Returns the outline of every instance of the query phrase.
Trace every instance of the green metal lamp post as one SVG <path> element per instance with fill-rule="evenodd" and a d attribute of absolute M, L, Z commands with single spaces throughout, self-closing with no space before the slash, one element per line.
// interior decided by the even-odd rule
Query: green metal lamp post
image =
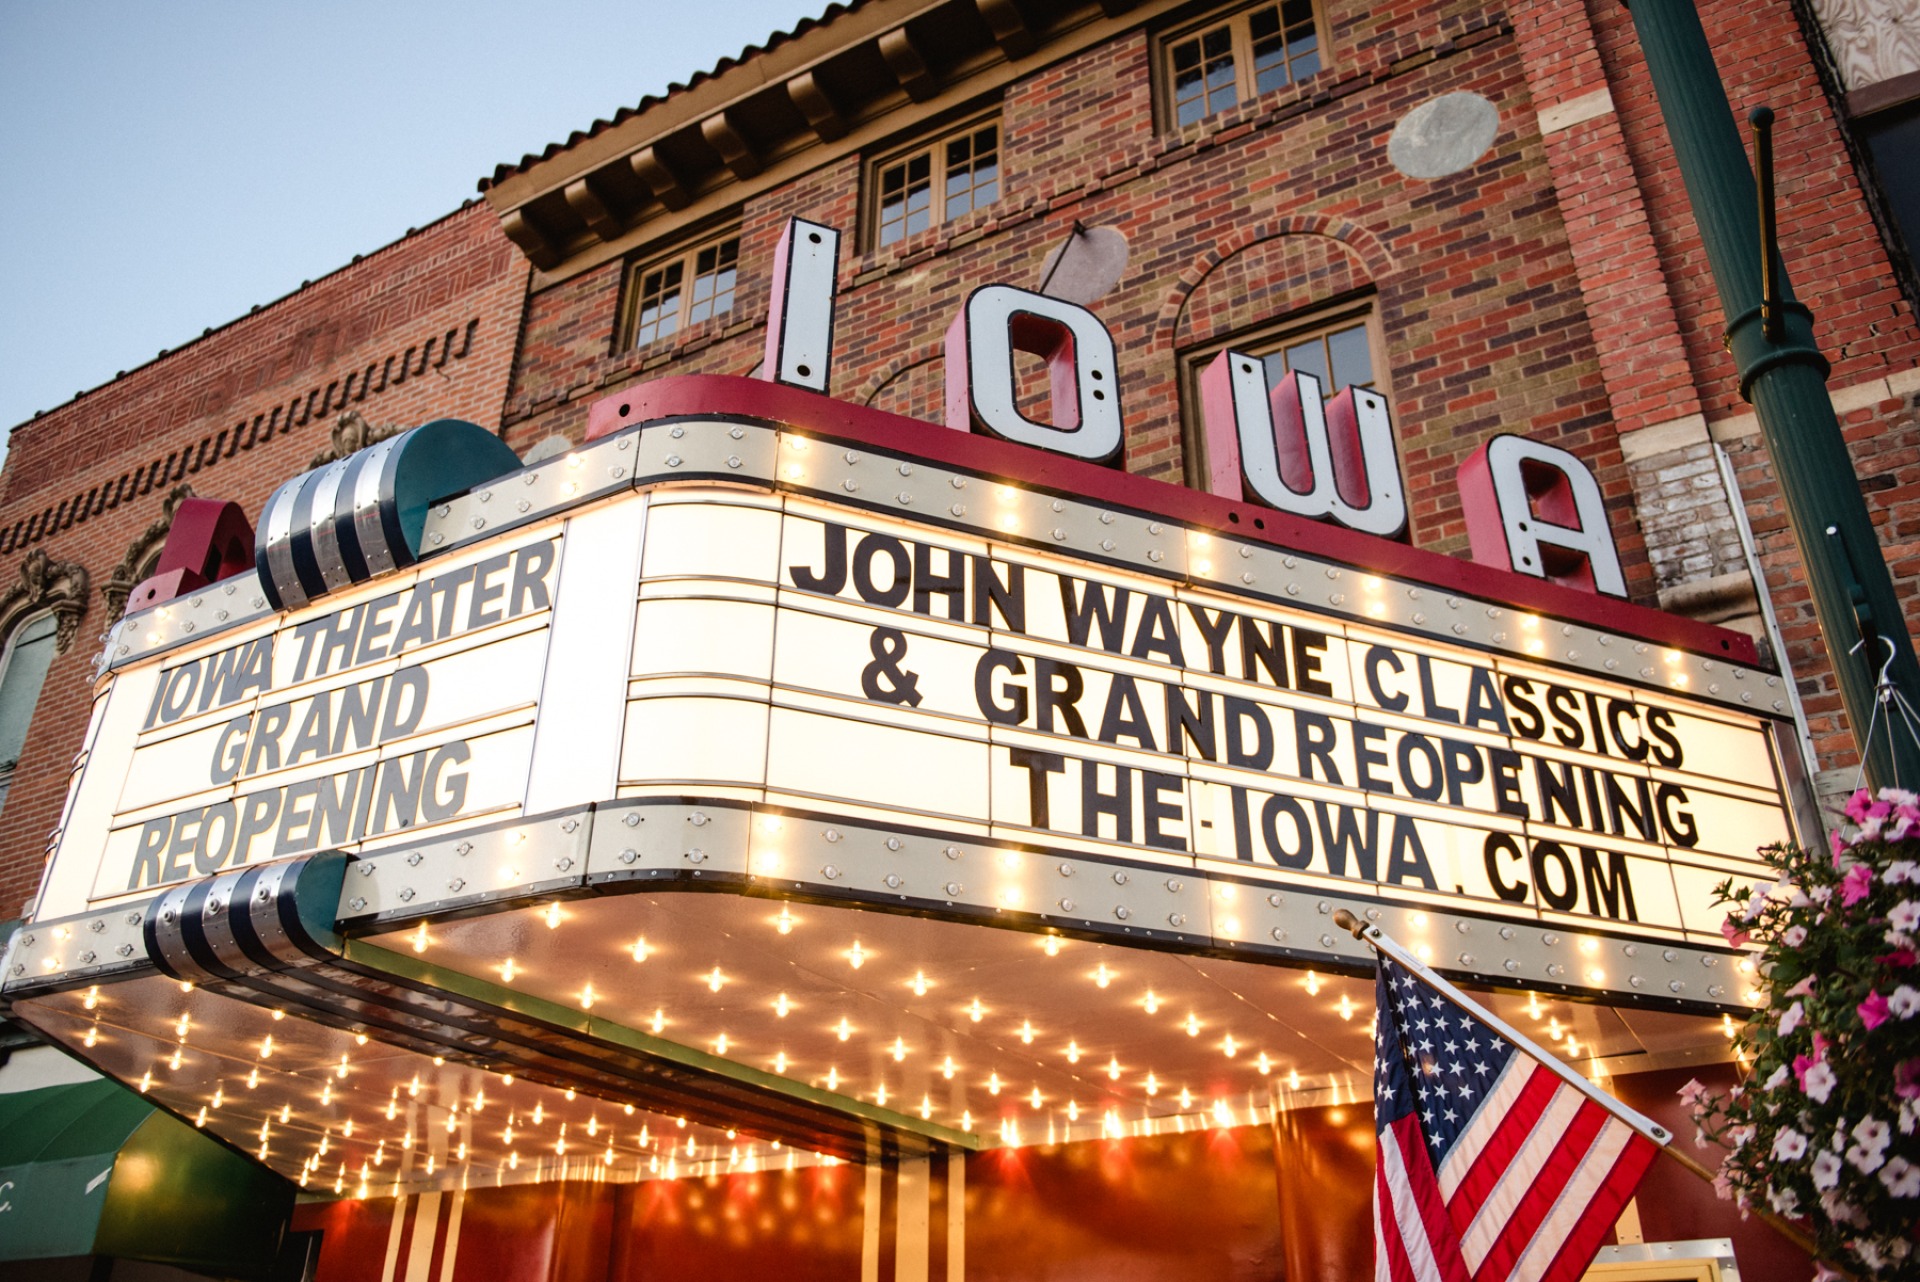
<path fill-rule="evenodd" d="M 1813 342 L 1811 312 L 1793 299 L 1784 271 L 1771 261 L 1763 274 L 1760 203 L 1737 126 L 1693 0 L 1632 0 L 1631 11 L 1719 293 L 1742 393 L 1754 406 L 1807 573 L 1812 601 L 1871 785 L 1920 788 L 1920 743 L 1907 731 L 1895 707 L 1875 707 L 1883 665 L 1895 689 L 1920 707 L 1920 668 L 1824 382 L 1830 367 Z M 1756 125 L 1764 129 L 1772 115 L 1756 113 Z"/>

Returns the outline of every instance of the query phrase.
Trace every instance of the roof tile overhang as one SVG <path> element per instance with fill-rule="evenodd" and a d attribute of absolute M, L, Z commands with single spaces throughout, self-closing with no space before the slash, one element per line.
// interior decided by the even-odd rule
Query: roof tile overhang
<path fill-rule="evenodd" d="M 639 229 L 695 207 L 726 188 L 729 201 L 782 180 L 792 171 L 781 163 L 804 152 L 809 166 L 872 138 L 871 123 L 901 108 L 933 103 L 965 80 L 987 91 L 1044 50 L 1051 56 L 1111 34 L 1137 0 L 857 0 L 804 22 L 658 98 L 651 98 L 514 165 L 502 165 L 480 186 L 509 238 L 540 269 L 564 276 L 629 247 Z M 1172 3 L 1146 4 L 1131 22 Z"/>

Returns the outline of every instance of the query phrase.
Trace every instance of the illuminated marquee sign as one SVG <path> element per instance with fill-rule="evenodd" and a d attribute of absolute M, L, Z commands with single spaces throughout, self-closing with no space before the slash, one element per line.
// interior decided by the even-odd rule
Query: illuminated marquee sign
<path fill-rule="evenodd" d="M 1592 595 L 1624 591 L 1594 479 L 1570 454 L 1515 437 L 1498 437 L 1463 469 L 1479 566 L 1399 544 L 1406 511 L 1383 400 L 1351 389 L 1326 404 L 1301 376 L 1270 388 L 1257 360 L 1226 352 L 1203 378 L 1208 495 L 1110 469 L 1125 437 L 1112 337 L 1087 309 L 1000 285 L 974 291 L 948 332 L 948 430 L 828 401 L 837 233 L 796 219 L 781 242 L 764 380 L 662 379 L 594 405 L 580 450 L 524 469 L 482 428 L 440 420 L 289 481 L 267 503 L 254 572 L 200 587 L 117 625 L 39 913 L 80 914 L 271 861 L 338 849 L 372 861 L 498 829 L 502 822 L 565 814 L 589 848 L 541 873 L 514 862 L 342 900 L 343 920 L 423 920 L 497 898 L 614 884 L 642 858 L 599 834 L 598 810 L 654 797 L 806 821 L 841 851 L 823 857 L 746 835 L 685 851 L 685 876 L 768 880 L 792 893 L 1125 936 L 1173 947 L 1247 948 L 1340 965 L 1346 955 L 1323 921 L 1336 899 L 1468 935 L 1486 921 L 1502 943 L 1440 960 L 1458 973 L 1630 996 L 1656 981 L 1677 1001 L 1735 1001 L 1726 981 L 1690 986 L 1673 968 L 1720 960 L 1715 882 L 1764 872 L 1755 848 L 1795 836 L 1784 692 L 1741 637 Z M 1665 971 L 1560 961 L 1558 927 L 1652 946 Z M 1015 350 L 1049 361 L 1053 404 L 1037 420 L 1012 392 Z M 903 849 L 939 849 L 896 865 L 855 859 L 855 848 Z M 991 874 L 960 868 L 969 845 L 991 853 Z"/>
<path fill-rule="evenodd" d="M 558 542 L 547 538 L 435 567 L 404 588 L 299 616 L 271 631 L 160 667 L 135 742 L 95 891 L 102 896 L 148 890 L 229 867 L 317 849 L 348 848 L 410 829 L 518 806 L 523 792 L 558 557 Z"/>
<path fill-rule="evenodd" d="M 1274 885 L 1377 890 L 1426 902 L 1587 916 L 1614 925 L 1708 934 L 1718 929 L 1706 886 L 1754 870 L 1754 848 L 1789 836 L 1768 726 L 1680 698 L 1336 618 L 1089 567 L 893 522 L 789 506 L 777 521 L 761 508 L 728 508 L 720 495 L 697 510 L 663 506 L 651 517 L 657 539 L 688 526 L 687 545 L 728 551 L 687 565 L 699 587 L 647 582 L 635 669 L 698 670 L 702 681 L 750 682 L 764 697 L 725 687 L 691 693 L 649 675 L 631 703 L 622 782 L 749 783 L 794 804 L 884 807 L 941 830 L 1183 862 L 1191 856 Z M 1387 586 L 1367 575 L 1355 604 Z"/>
<path fill-rule="evenodd" d="M 712 378 L 664 381 L 635 415 L 630 397 L 596 406 L 596 423 L 635 417 L 638 429 L 601 431 L 578 453 L 493 480 L 426 513 L 419 562 L 274 613 L 243 577 L 122 623 L 42 904 L 48 913 L 93 911 L 235 869 L 332 848 L 380 859 L 510 820 L 663 798 L 794 818 L 913 857 L 866 867 L 847 844 L 821 858 L 760 836 L 702 848 L 685 875 L 766 879 L 796 892 L 1123 935 L 1165 946 L 1238 947 L 1339 964 L 1318 917 L 1335 902 L 1492 928 L 1597 932 L 1687 959 L 1720 956 L 1711 885 L 1761 871 L 1753 850 L 1792 834 L 1777 678 L 1743 665 L 1726 635 L 1592 597 L 1405 549 L 1370 568 L 1306 550 L 1301 526 L 1252 508 L 1159 515 L 1172 487 L 1116 476 L 1105 495 L 1023 487 L 1006 481 L 1025 449 L 868 415 L 768 384 Z M 541 876 L 510 862 L 365 907 L 383 920 L 461 910 Z M 1543 963 L 1557 986 L 1631 996 L 1644 977 L 1568 961 Z M 1511 982 L 1516 962 L 1461 951 L 1447 968 Z M 1616 630 L 1614 623 L 1664 626 L 1677 647 Z M 1716 980 L 1682 1000 L 1734 1001 Z M 1137 907 L 1142 886 L 1167 897 L 1170 908 Z M 954 862 L 962 849 L 988 852 L 988 868 Z"/>

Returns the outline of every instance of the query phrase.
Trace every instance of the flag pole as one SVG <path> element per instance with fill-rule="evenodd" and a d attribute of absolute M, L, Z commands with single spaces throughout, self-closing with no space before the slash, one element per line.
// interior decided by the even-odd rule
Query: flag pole
<path fill-rule="evenodd" d="M 1355 939 L 1394 959 L 1428 985 L 1475 1016 L 1567 1083 L 1656 1144 L 1660 1151 L 1703 1180 L 1712 1184 L 1716 1174 L 1671 1143 L 1674 1134 L 1604 1091 L 1471 998 L 1418 959 L 1412 952 L 1375 926 L 1363 921 L 1348 909 L 1339 908 L 1332 915 L 1335 924 L 1349 931 Z M 1766 1208 L 1752 1206 L 1745 1208 L 1813 1258 L 1821 1259 L 1816 1242 L 1804 1231 Z"/>

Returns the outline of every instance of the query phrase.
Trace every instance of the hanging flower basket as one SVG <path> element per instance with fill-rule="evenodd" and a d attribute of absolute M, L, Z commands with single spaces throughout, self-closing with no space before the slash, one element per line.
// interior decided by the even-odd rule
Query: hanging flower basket
<path fill-rule="evenodd" d="M 1778 875 L 1775 884 L 1718 887 L 1716 902 L 1729 908 L 1723 930 L 1733 947 L 1755 946 L 1764 999 L 1735 1038 L 1737 1051 L 1751 1067 L 1746 1082 L 1722 1096 L 1692 1081 L 1681 1092 L 1703 1137 L 1730 1149 L 1715 1185 L 1721 1196 L 1805 1222 L 1819 1247 L 1823 1278 L 1835 1276 L 1830 1265 L 1866 1276 L 1920 1277 L 1920 914 L 1920 796 L 1886 788 L 1876 797 L 1858 791 L 1846 806 L 1855 834 L 1833 838 L 1830 852 L 1776 845 L 1760 853 Z"/>

